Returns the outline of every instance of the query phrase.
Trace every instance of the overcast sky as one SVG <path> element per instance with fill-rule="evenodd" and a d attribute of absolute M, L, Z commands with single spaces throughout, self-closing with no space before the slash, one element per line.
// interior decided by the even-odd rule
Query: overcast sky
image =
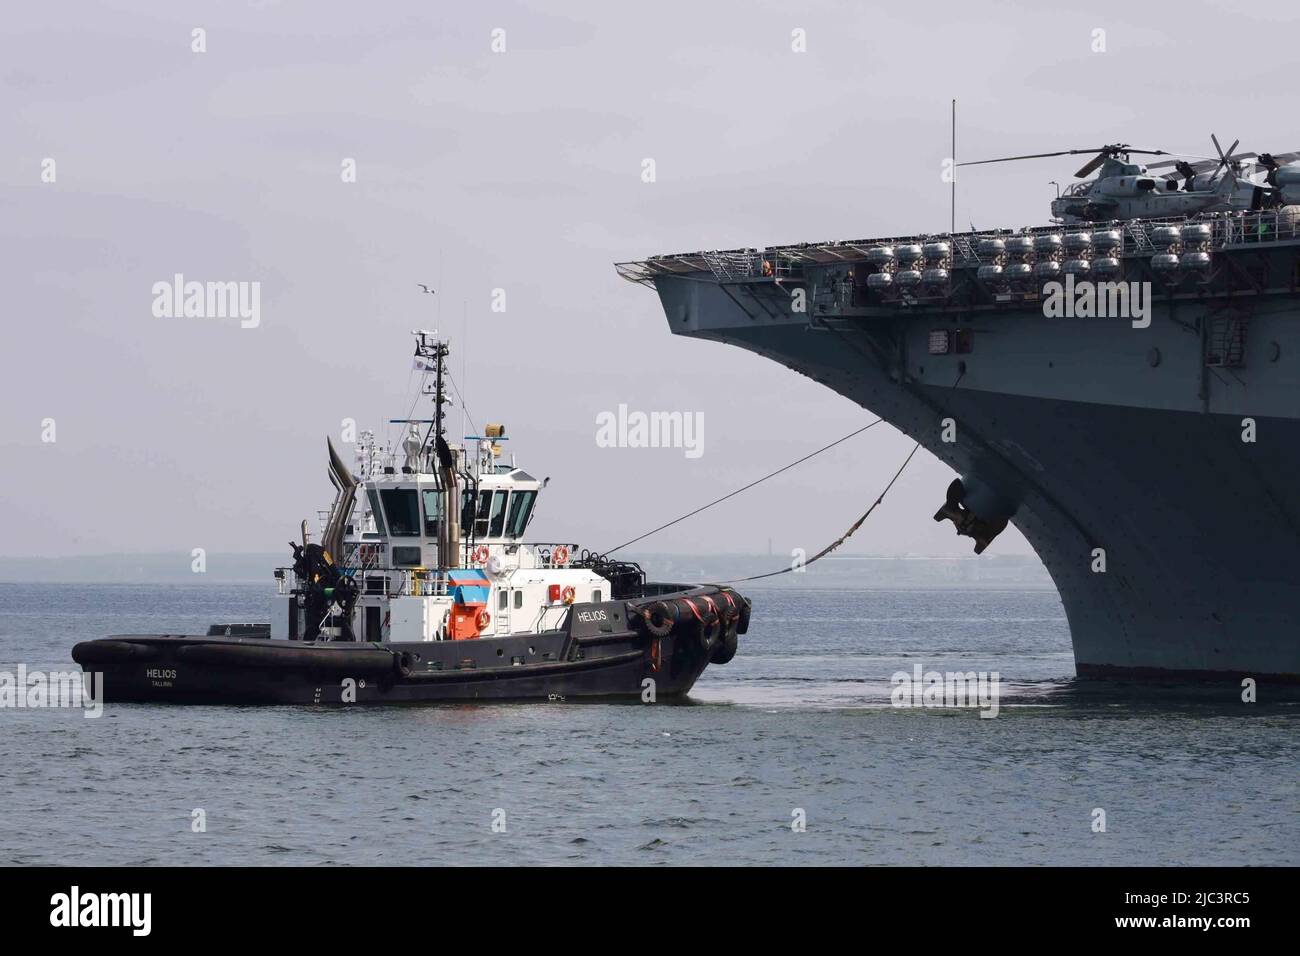
<path fill-rule="evenodd" d="M 0 343 L 0 553 L 21 556 L 112 552 L 277 549 L 330 501 L 323 442 L 348 416 L 364 427 L 407 413 L 412 327 L 437 327 L 450 336 L 475 419 L 507 422 L 520 465 L 551 480 L 532 532 L 604 549 L 745 483 L 871 420 L 869 412 L 779 365 L 732 347 L 671 336 L 654 294 L 617 278 L 612 263 L 667 252 L 946 229 L 950 98 L 958 97 L 960 159 L 1111 143 L 1206 153 L 1211 131 L 1254 151 L 1295 150 L 1295 8 L 1284 4 L 1092 3 L 1061 13 L 1044 4 L 679 3 L 158 3 L 9 4 L 4 15 L 0 81 L 4 335 Z M 640 545 L 651 551 L 814 551 L 837 536 L 874 498 L 912 443 L 883 425 L 755 490 Z M 968 554 L 972 543 L 931 520 L 952 472 L 925 453 L 846 550 L 875 553 Z M 967 170 L 959 187 L 958 224 L 984 228 L 1045 222 L 1052 181 L 1071 182 L 1072 157 Z M 260 282 L 261 326 L 245 330 L 236 319 L 154 317 L 152 286 L 178 273 L 192 280 Z M 705 451 L 598 448 L 596 416 L 618 407 L 704 413 Z M 1027 542 L 1009 529 L 991 551 L 1028 554 Z M 506 312 L 490 311 L 494 288 L 506 289 Z M 655 159 L 657 182 L 642 182 L 642 159 Z M 791 51 L 793 29 L 806 30 L 806 53 Z M 206 30 L 206 53 L 192 52 L 194 28 Z M 342 162 L 356 160 L 356 183 L 342 181 Z M 43 420 L 54 419 L 56 441 L 42 442 Z M 505 52 L 492 52 L 493 30 L 505 30 Z M 41 182 L 44 160 L 55 160 L 55 182 Z"/>

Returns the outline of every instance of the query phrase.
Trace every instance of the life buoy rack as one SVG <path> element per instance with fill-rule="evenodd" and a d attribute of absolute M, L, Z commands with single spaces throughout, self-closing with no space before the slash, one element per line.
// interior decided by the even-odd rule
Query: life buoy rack
<path fill-rule="evenodd" d="M 471 562 L 477 564 L 483 564 L 488 560 L 490 553 L 489 548 L 485 545 L 480 545 L 475 547 L 471 554 Z"/>
<path fill-rule="evenodd" d="M 564 545 L 559 545 L 554 550 L 552 554 L 552 561 L 553 565 L 561 567 L 567 565 L 569 561 L 570 555 L 568 547 Z"/>

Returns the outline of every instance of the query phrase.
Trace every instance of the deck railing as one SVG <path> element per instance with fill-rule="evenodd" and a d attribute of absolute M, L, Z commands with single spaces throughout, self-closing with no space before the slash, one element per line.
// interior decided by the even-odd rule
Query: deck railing
<path fill-rule="evenodd" d="M 1150 255 L 1155 249 L 1149 237 L 1156 226 L 1210 225 L 1212 232 L 1208 245 L 1209 251 L 1300 241 L 1300 219 L 1289 210 L 1276 209 L 1242 213 L 1221 213 L 1189 218 L 1176 217 L 1103 223 L 1063 225 L 1056 224 L 1019 230 L 978 231 L 954 234 L 929 234 L 767 247 L 763 249 L 708 251 L 656 256 L 640 261 L 616 263 L 618 274 L 629 281 L 650 285 L 661 276 L 711 274 L 717 282 L 775 280 L 798 275 L 804 266 L 863 260 L 871 247 L 920 244 L 942 241 L 951 242 L 953 267 L 972 267 L 985 263 L 978 251 L 980 239 L 1090 232 L 1118 231 L 1121 235 L 1119 255 Z"/>

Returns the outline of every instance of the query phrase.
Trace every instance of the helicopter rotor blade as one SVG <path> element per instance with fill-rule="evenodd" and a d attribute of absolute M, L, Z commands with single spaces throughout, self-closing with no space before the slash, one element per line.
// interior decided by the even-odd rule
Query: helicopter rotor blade
<path fill-rule="evenodd" d="M 1174 153 L 1169 155 L 1175 155 L 1181 158 L 1177 160 L 1171 160 L 1147 164 L 1147 170 L 1152 170 L 1175 167 L 1179 162 L 1186 161 L 1191 161 L 1194 166 L 1206 164 L 1212 166 L 1218 161 L 1215 157 L 1186 153 Z"/>
<path fill-rule="evenodd" d="M 1174 172 L 1159 174 L 1168 179 L 1179 178 L 1185 174 L 1178 168 L 1183 160 L 1152 164 L 1146 168 L 1150 171 L 1165 168 L 1174 168 Z M 1219 164 L 1218 160 L 1207 159 L 1186 164 L 1195 173 L 1200 173 L 1216 168 Z"/>
<path fill-rule="evenodd" d="M 1100 147 L 1072 149 L 1048 152 L 957 163 L 956 166 L 969 166 L 1039 158 L 1046 158 L 1070 155 L 1097 154 L 1076 176 L 1080 178 L 1086 176 L 1099 166 L 1106 158 L 1128 153 L 1151 155 L 1172 155 L 1166 151 L 1130 148 L 1127 144 L 1117 143 Z"/>
<path fill-rule="evenodd" d="M 1088 176 L 1105 162 L 1110 154 L 1104 151 L 1098 153 L 1086 164 L 1075 173 L 1075 177 L 1081 179 Z"/>
<path fill-rule="evenodd" d="M 977 165 L 1038 158 L 1043 158 L 1095 152 L 1095 149 L 1073 149 L 1035 154 L 1030 154 L 975 161 L 960 162 L 956 165 L 960 166 Z"/>
<path fill-rule="evenodd" d="M 1171 154 L 1163 150 L 1153 150 L 1132 148 L 1126 144 L 1115 144 L 1101 149 L 1094 158 L 1075 173 L 1076 178 L 1085 178 L 1098 168 L 1106 159 L 1122 155 L 1127 159 L 1129 154 L 1140 154 L 1158 156 Z"/>
<path fill-rule="evenodd" d="M 1220 158 L 1218 167 L 1227 173 L 1235 186 L 1239 180 L 1234 161 L 1240 157 L 1234 157 L 1233 152 L 1240 143 L 1239 139 L 1234 141 L 1225 153 L 1216 137 L 1212 132 L 1211 137 Z"/>

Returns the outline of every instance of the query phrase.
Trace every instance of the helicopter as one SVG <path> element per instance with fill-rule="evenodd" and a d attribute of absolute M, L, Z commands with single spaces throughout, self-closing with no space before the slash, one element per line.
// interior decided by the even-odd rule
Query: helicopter
<path fill-rule="evenodd" d="M 1053 217 L 1065 223 L 1092 222 L 1188 216 L 1204 212 L 1232 212 L 1274 208 L 1300 202 L 1300 151 L 1274 154 L 1235 153 L 1239 140 L 1223 151 L 1216 136 L 1211 134 L 1218 158 L 1175 154 L 1162 150 L 1140 149 L 1121 143 L 1095 148 L 1084 148 L 958 163 L 964 166 L 1080 154 L 1095 154 L 1075 175 L 1081 181 L 1066 187 L 1051 204 Z M 1182 156 L 1146 166 L 1131 161 L 1132 155 Z M 1152 174 L 1157 169 L 1172 169 L 1168 173 Z M 1096 179 L 1085 179 L 1097 170 Z"/>

